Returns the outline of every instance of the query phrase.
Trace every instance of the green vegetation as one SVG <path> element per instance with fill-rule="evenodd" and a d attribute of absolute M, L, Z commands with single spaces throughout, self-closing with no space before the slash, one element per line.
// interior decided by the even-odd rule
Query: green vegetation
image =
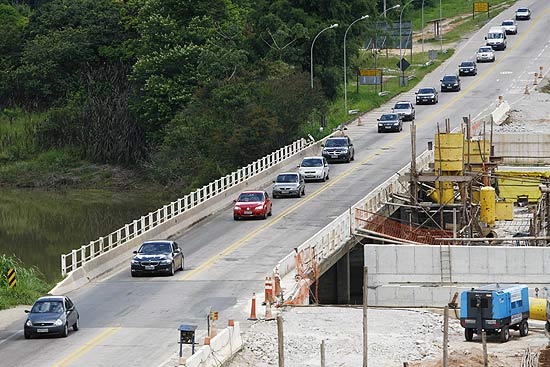
<path fill-rule="evenodd" d="M 47 293 L 52 288 L 52 284 L 49 284 L 43 280 L 42 276 L 36 268 L 32 267 L 24 267 L 18 259 L 14 257 L 8 257 L 4 255 L 0 255 L 0 310 L 22 304 L 31 304 L 39 297 Z M 17 283 L 15 287 L 10 289 L 8 283 L 7 273 L 10 268 L 16 269 Z"/>

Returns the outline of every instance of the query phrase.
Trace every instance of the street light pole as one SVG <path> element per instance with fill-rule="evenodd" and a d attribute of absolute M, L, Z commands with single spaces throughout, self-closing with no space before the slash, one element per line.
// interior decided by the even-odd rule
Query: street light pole
<path fill-rule="evenodd" d="M 400 13 L 399 28 L 399 36 L 400 40 L 399 45 L 400 55 L 399 62 L 400 68 L 402 72 L 402 81 L 400 81 L 400 86 L 403 82 L 404 85 L 404 72 L 402 62 L 402 16 L 405 9 L 407 5 L 411 4 L 414 0 L 409 0 L 403 7 Z"/>
<path fill-rule="evenodd" d="M 344 35 L 343 59 L 344 61 L 344 102 L 345 112 L 346 116 L 348 114 L 347 103 L 347 69 L 346 60 L 347 56 L 346 49 L 346 40 L 347 34 L 352 25 L 361 20 L 367 19 L 370 15 L 365 15 L 353 21 L 347 28 Z"/>
<path fill-rule="evenodd" d="M 400 4 L 398 4 L 388 9 L 384 6 L 384 12 L 383 10 L 382 15 L 385 19 L 386 17 L 386 13 L 390 10 L 395 9 L 400 7 Z M 375 69 L 377 68 L 377 64 L 378 54 L 377 52 L 375 59 Z M 388 50 L 386 47 L 386 61 L 388 58 Z M 375 23 L 375 35 L 377 31 L 377 26 Z"/>
<path fill-rule="evenodd" d="M 316 40 L 320 34 L 329 29 L 335 28 L 338 27 L 338 24 L 333 24 L 323 29 L 317 34 L 313 40 L 311 47 L 310 56 L 310 63 L 311 63 L 310 67 L 311 87 L 313 90 L 313 47 Z"/>
<path fill-rule="evenodd" d="M 442 21 L 442 0 L 440 0 L 440 18 L 439 22 L 440 30 L 439 28 L 440 44 L 440 51 L 443 52 L 443 40 L 442 29 L 443 29 L 441 25 Z"/>

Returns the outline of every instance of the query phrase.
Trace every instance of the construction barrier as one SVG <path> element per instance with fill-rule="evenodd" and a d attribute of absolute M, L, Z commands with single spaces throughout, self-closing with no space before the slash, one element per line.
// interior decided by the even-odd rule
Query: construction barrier
<path fill-rule="evenodd" d="M 240 326 L 238 322 L 233 322 L 230 320 L 229 326 L 220 332 L 214 337 L 209 339 L 209 344 L 206 344 L 201 347 L 191 356 L 185 359 L 185 367 L 218 367 L 232 358 L 236 353 L 242 349 L 243 343 L 241 335 Z"/>

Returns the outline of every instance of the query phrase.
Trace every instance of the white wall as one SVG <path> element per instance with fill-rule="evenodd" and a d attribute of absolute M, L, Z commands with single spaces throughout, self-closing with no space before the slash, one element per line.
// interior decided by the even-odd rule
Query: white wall
<path fill-rule="evenodd" d="M 365 245 L 365 264 L 368 268 L 369 278 L 369 305 L 386 306 L 432 306 L 439 307 L 448 303 L 454 292 L 491 283 L 516 283 L 527 284 L 533 293 L 535 287 L 543 288 L 550 277 L 550 248 L 540 247 L 457 246 L 451 246 L 451 284 L 441 284 L 441 272 L 440 247 L 427 245 Z"/>
<path fill-rule="evenodd" d="M 518 158 L 504 158 L 504 164 L 550 164 L 550 158 L 550 134 L 548 133 L 498 133 L 493 136 L 493 144 L 495 147 L 495 156 L 512 156 Z M 547 157 L 545 158 L 538 158 L 540 157 Z"/>

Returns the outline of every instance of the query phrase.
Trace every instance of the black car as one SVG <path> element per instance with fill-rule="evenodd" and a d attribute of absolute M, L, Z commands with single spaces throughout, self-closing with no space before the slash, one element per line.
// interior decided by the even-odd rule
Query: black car
<path fill-rule="evenodd" d="M 477 67 L 475 62 L 473 61 L 463 61 L 459 66 L 459 74 L 460 76 L 467 75 L 477 75 Z"/>
<path fill-rule="evenodd" d="M 79 328 L 79 314 L 73 302 L 67 296 L 46 296 L 38 299 L 34 304 L 30 310 L 24 310 L 28 315 L 24 327 L 24 335 L 25 339 L 29 339 L 34 336 L 43 335 L 56 335 L 64 337 L 68 336 L 70 326 L 76 332 Z"/>
<path fill-rule="evenodd" d="M 417 105 L 422 104 L 437 104 L 438 102 L 438 91 L 433 87 L 428 87 L 426 88 L 421 88 L 415 93 L 416 95 L 416 103 Z"/>
<path fill-rule="evenodd" d="M 354 148 L 350 138 L 347 136 L 337 136 L 328 138 L 323 145 L 322 156 L 328 161 L 340 161 L 349 162 L 354 160 Z"/>
<path fill-rule="evenodd" d="M 136 276 L 142 274 L 164 273 L 165 274 L 174 275 L 177 270 L 183 270 L 184 266 L 184 253 L 176 242 L 167 240 L 153 240 L 142 244 L 138 251 L 134 251 L 135 255 L 131 262 L 131 275 Z"/>
<path fill-rule="evenodd" d="M 396 132 L 402 131 L 402 117 L 397 113 L 388 113 L 382 115 L 378 120 L 377 118 L 378 124 L 378 133 L 393 131 L 398 131 Z"/>
<path fill-rule="evenodd" d="M 442 92 L 451 91 L 459 91 L 461 90 L 460 79 L 458 76 L 454 75 L 445 75 L 441 81 L 441 90 Z"/>

